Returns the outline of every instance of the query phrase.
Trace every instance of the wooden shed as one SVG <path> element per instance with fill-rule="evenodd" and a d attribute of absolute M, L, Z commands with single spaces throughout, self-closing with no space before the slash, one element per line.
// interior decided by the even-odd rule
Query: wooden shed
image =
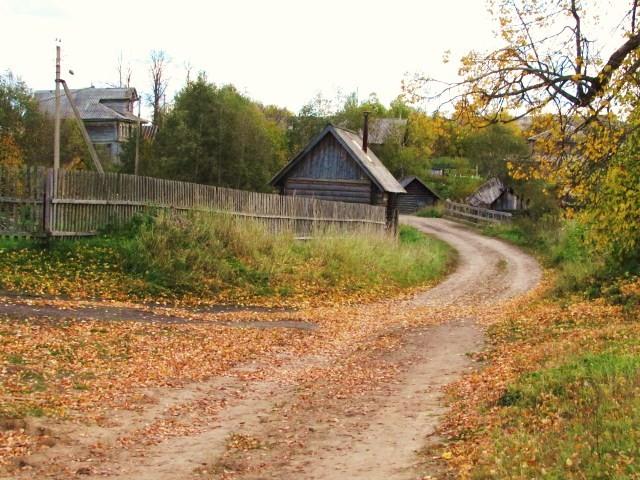
<path fill-rule="evenodd" d="M 387 206 L 387 218 L 391 219 L 397 212 L 397 196 L 407 193 L 404 189 L 387 169 L 375 154 L 368 147 L 366 121 L 364 139 L 355 132 L 329 124 L 296 156 L 275 175 L 270 183 L 284 195 L 293 195 L 313 197 L 325 200 Z"/>
<path fill-rule="evenodd" d="M 398 198 L 398 208 L 400 213 L 408 214 L 413 213 L 422 208 L 428 206 L 432 206 L 441 200 L 440 196 L 429 187 L 426 183 L 416 176 L 409 176 L 401 179 L 399 183 L 406 190 L 407 194 L 403 195 Z"/>
<path fill-rule="evenodd" d="M 502 211 L 509 211 L 522 210 L 527 208 L 528 204 L 522 197 L 516 194 L 512 188 L 506 185 L 498 178 L 495 177 L 490 179 L 479 187 L 476 191 L 466 199 L 466 203 L 472 206 Z"/>

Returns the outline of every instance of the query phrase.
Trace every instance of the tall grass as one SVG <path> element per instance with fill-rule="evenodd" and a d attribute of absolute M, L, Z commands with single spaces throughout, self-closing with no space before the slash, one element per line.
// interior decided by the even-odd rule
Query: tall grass
<path fill-rule="evenodd" d="M 441 201 L 436 205 L 423 207 L 414 214 L 419 217 L 428 218 L 441 218 L 444 213 L 444 207 Z"/>
<path fill-rule="evenodd" d="M 0 246 L 4 253 L 0 258 L 0 289 L 39 294 L 125 298 L 180 298 L 209 301 L 310 300 L 371 298 L 433 281 L 445 272 L 451 259 L 451 250 L 441 242 L 423 235 L 408 227 L 401 227 L 399 239 L 376 235 L 321 233 L 308 240 L 297 240 L 290 234 L 272 234 L 261 224 L 228 216 L 196 214 L 182 216 L 161 213 L 157 215 L 137 219 L 125 228 L 91 239 L 54 242 L 47 247 L 31 243 L 7 243 Z"/>
<path fill-rule="evenodd" d="M 195 215 L 181 217 L 163 214 L 140 224 L 123 249 L 127 270 L 143 276 L 150 283 L 173 292 L 208 295 L 235 288 L 245 296 L 300 295 L 304 292 L 356 292 L 371 288 L 405 288 L 435 279 L 445 270 L 448 257 L 448 248 L 441 243 L 418 234 L 418 239 L 407 227 L 402 227 L 399 241 L 373 234 L 368 236 L 327 232 L 304 241 L 295 240 L 291 234 L 271 234 L 261 224 L 236 219 L 228 216 Z"/>
<path fill-rule="evenodd" d="M 593 295 L 597 293 L 595 289 L 605 277 L 611 274 L 615 277 L 615 272 L 608 272 L 605 258 L 592 255 L 588 246 L 585 227 L 576 221 L 562 221 L 555 217 L 548 216 L 535 220 L 522 218 L 508 224 L 491 225 L 484 228 L 483 233 L 503 239 L 529 250 L 538 256 L 546 266 L 555 269 L 556 273 L 555 288 L 555 293 L 559 295 L 575 292 L 581 292 Z"/>

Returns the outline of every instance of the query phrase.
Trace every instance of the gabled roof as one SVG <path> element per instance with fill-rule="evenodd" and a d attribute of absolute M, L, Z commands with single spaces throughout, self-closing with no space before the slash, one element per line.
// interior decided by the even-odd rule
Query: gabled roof
<path fill-rule="evenodd" d="M 407 193 L 404 189 L 387 169 L 371 149 L 366 152 L 362 149 L 362 138 L 354 132 L 329 124 L 315 137 L 311 140 L 303 150 L 286 165 L 272 178 L 270 184 L 275 185 L 280 182 L 286 174 L 314 148 L 326 135 L 333 135 L 339 143 L 343 146 L 350 156 L 380 190 L 390 193 Z"/>
<path fill-rule="evenodd" d="M 137 91 L 133 88 L 89 88 L 70 90 L 73 100 L 83 120 L 113 120 L 137 122 L 145 120 L 139 118 L 128 111 L 115 108 L 118 101 L 132 101 L 138 99 Z M 52 116 L 55 114 L 55 90 L 41 90 L 33 93 L 42 111 Z M 63 118 L 73 117 L 73 112 L 66 95 L 62 91 L 61 98 L 61 114 Z"/>
<path fill-rule="evenodd" d="M 441 199 L 440 195 L 436 192 L 428 185 L 418 177 L 416 176 L 407 176 L 402 178 L 399 182 L 402 187 L 405 188 L 414 181 L 416 181 L 419 183 L 426 189 L 434 195 L 439 199 Z"/>
<path fill-rule="evenodd" d="M 466 199 L 467 203 L 472 206 L 477 207 L 491 204 L 500 197 L 507 188 L 499 178 L 493 177 L 480 186 L 475 192 Z"/>

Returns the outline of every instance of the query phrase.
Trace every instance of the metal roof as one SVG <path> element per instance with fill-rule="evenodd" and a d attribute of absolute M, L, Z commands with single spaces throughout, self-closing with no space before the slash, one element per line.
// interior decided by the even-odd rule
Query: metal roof
<path fill-rule="evenodd" d="M 487 205 L 491 205 L 494 201 L 498 199 L 507 188 L 499 178 L 495 177 L 490 179 L 483 184 L 471 195 L 466 200 L 468 204 L 475 207 L 479 207 Z"/>
<path fill-rule="evenodd" d="M 407 193 L 404 189 L 387 169 L 371 149 L 367 149 L 366 153 L 362 148 L 362 138 L 354 132 L 329 124 L 295 157 L 273 177 L 270 184 L 275 185 L 303 158 L 328 134 L 332 134 L 346 150 L 354 161 L 358 164 L 372 181 L 383 191 L 389 193 Z"/>
<path fill-rule="evenodd" d="M 136 122 L 140 121 L 147 122 L 128 111 L 114 108 L 118 102 L 136 101 L 138 97 L 135 88 L 90 88 L 71 90 L 71 94 L 83 120 L 114 120 Z M 33 93 L 42 111 L 52 116 L 55 114 L 55 90 L 41 90 Z M 73 111 L 65 94 L 61 91 L 61 114 L 63 118 L 73 117 Z"/>
<path fill-rule="evenodd" d="M 415 176 L 407 176 L 402 178 L 399 182 L 402 187 L 405 188 L 411 183 L 415 181 L 419 182 L 421 185 L 438 198 L 441 199 L 440 195 L 435 191 L 421 179 L 419 177 Z"/>

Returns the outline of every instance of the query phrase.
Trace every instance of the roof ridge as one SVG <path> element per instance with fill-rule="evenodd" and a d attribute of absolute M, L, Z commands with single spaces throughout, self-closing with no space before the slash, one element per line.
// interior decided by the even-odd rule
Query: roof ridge
<path fill-rule="evenodd" d="M 360 136 L 359 132 L 357 132 L 348 128 L 337 125 L 331 122 L 330 122 L 327 124 L 337 129 L 343 130 L 358 136 Z"/>

